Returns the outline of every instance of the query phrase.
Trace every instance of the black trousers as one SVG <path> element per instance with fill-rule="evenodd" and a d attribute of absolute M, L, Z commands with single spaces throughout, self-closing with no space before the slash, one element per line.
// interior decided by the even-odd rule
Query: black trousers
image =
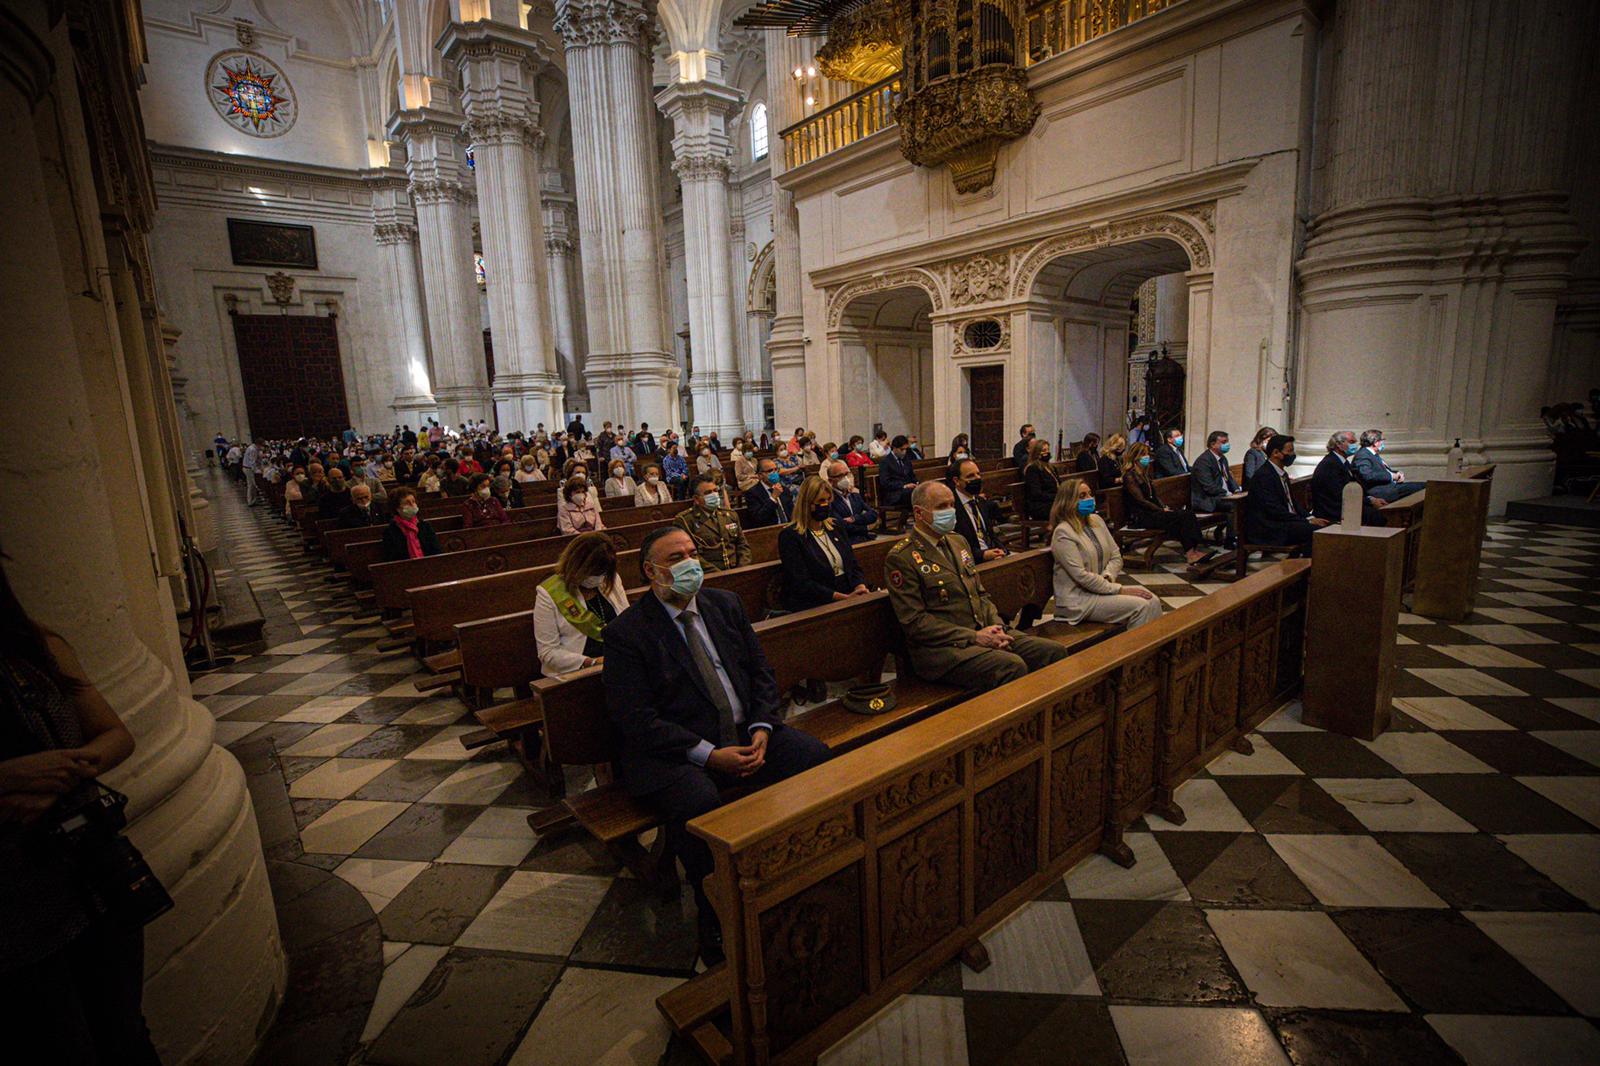
<path fill-rule="evenodd" d="M 826 761 L 830 756 L 829 749 L 820 741 L 799 729 L 781 728 L 769 735 L 764 765 L 748 778 L 735 778 L 686 762 L 674 769 L 675 780 L 666 787 L 640 797 L 641 802 L 661 813 L 664 819 L 668 845 L 681 860 L 704 918 L 710 917 L 703 895 L 702 882 L 713 870 L 714 862 L 709 848 L 704 841 L 687 830 L 685 823 L 722 805 L 721 791 L 734 787 L 756 790 L 791 777 Z"/>
<path fill-rule="evenodd" d="M 112 931 L 96 924 L 53 956 L 0 974 L 0 1023 L 10 1044 L 49 1049 L 47 1059 L 54 1066 L 160 1066 L 141 1008 L 143 985 L 143 931 Z"/>
<path fill-rule="evenodd" d="M 1179 541 L 1185 551 L 1192 549 L 1199 545 L 1202 539 L 1202 534 L 1197 517 L 1190 510 L 1159 511 L 1147 510 L 1137 512 L 1137 520 L 1140 528 L 1159 530 Z"/>

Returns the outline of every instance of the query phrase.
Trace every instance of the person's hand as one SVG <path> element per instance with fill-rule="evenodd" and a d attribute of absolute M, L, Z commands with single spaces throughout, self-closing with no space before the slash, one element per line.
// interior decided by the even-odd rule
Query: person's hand
<path fill-rule="evenodd" d="M 761 754 L 758 754 L 754 744 L 747 746 L 731 746 L 716 748 L 707 757 L 707 767 L 731 776 L 741 777 L 746 776 L 758 769 L 764 760 L 765 740 L 761 744 Z"/>
<path fill-rule="evenodd" d="M 16 792 L 0 796 L 0 824 L 7 823 L 27 824 L 36 820 L 50 809 L 57 801 L 57 795 L 29 792 Z"/>
<path fill-rule="evenodd" d="M 1370 496 L 1366 498 L 1368 503 L 1375 508 L 1381 508 L 1384 506 L 1384 502 L 1378 498 Z"/>
<path fill-rule="evenodd" d="M 764 764 L 765 755 L 769 739 L 769 731 L 765 729 L 757 729 L 750 732 L 751 742 L 748 747 L 755 757 L 756 762 L 749 772 L 753 772 Z"/>
<path fill-rule="evenodd" d="M 994 649 L 1005 649 L 1012 640 L 1001 625 L 993 625 L 976 631 L 975 640 L 981 646 Z"/>
<path fill-rule="evenodd" d="M 1320 528 L 1329 525 L 1330 521 L 1326 519 L 1318 517 L 1313 517 L 1309 519 L 1309 523 L 1314 527 Z"/>
<path fill-rule="evenodd" d="M 51 795 L 59 795 L 68 791 L 80 781 L 96 774 L 96 759 L 78 749 L 56 749 L 0 761 L 0 793 L 41 793 Z"/>
<path fill-rule="evenodd" d="M 864 583 L 860 583 L 850 592 L 850 596 L 865 595 L 870 593 L 868 586 Z"/>
<path fill-rule="evenodd" d="M 836 602 L 849 599 L 851 594 L 835 591 L 832 595 L 833 602 Z"/>
<path fill-rule="evenodd" d="M 990 561 L 1004 557 L 1007 553 L 1006 549 L 1002 547 L 995 547 L 986 551 L 983 556 L 985 561 Z"/>
<path fill-rule="evenodd" d="M 1148 589 L 1141 586 L 1134 585 L 1124 587 L 1121 594 L 1127 595 L 1146 600 L 1150 600 L 1154 598 L 1153 593 Z"/>

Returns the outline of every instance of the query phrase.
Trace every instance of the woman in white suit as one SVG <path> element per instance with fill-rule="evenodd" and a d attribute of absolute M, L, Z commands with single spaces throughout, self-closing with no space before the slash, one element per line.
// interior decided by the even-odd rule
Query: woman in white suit
<path fill-rule="evenodd" d="M 555 572 L 538 586 L 534 608 L 535 637 L 542 671 L 547 676 L 573 672 L 599 664 L 604 653 L 604 627 L 629 606 L 623 583 L 617 573 L 615 549 L 609 537 L 602 533 L 587 533 L 576 535 L 557 560 Z"/>
<path fill-rule="evenodd" d="M 1117 580 L 1122 570 L 1122 559 L 1114 537 L 1103 519 L 1095 513 L 1095 499 L 1086 482 L 1076 477 L 1063 480 L 1048 516 L 1052 531 L 1051 548 L 1054 561 L 1054 617 L 1074 625 L 1083 621 L 1125 623 L 1130 630 L 1159 618 L 1163 610 L 1159 599 L 1147 589 L 1137 586 L 1122 587 Z"/>

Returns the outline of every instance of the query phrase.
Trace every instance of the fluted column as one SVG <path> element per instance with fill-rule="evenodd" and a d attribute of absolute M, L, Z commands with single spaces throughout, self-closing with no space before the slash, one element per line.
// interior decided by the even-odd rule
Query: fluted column
<path fill-rule="evenodd" d="M 657 96 L 657 106 L 674 121 L 674 171 L 682 182 L 690 339 L 694 361 L 690 381 L 694 420 L 706 432 L 716 431 L 724 437 L 744 429 L 743 399 L 738 360 L 738 322 L 733 282 L 728 180 L 732 170 L 731 147 L 727 134 L 727 118 L 743 106 L 744 94 L 725 86 L 705 81 L 672 84 Z"/>
<path fill-rule="evenodd" d="M 136 295 L 110 261 L 100 228 L 77 223 L 105 212 L 138 224 L 149 219 L 139 199 L 145 142 L 110 106 L 113 87 L 133 77 L 96 48 L 95 36 L 64 33 L 58 5 L 32 0 L 9 5 L 0 47 L 0 172 L 0 232 L 26 235 L 28 253 L 0 257 L 0 417 L 49 441 L 51 463 L 29 462 L 26 448 L 0 454 L 0 541 L 8 556 L 6 575 L 29 616 L 72 644 L 89 677 L 132 731 L 137 750 L 106 782 L 129 796 L 129 833 L 175 901 L 175 908 L 146 928 L 144 1008 L 163 1062 L 245 1062 L 282 996 L 286 970 L 256 825 L 239 763 L 213 743 L 213 717 L 190 695 L 169 588 L 159 572 L 160 534 L 146 512 L 153 502 L 141 482 L 143 438 L 159 420 L 154 377 L 134 391 L 126 386 L 133 358 L 149 358 L 147 319 L 116 310 L 116 291 Z M 119 10 L 97 13 L 107 40 L 126 40 Z M 143 226 L 134 224 L 125 246 L 143 264 Z M 62 472 L 73 482 L 70 514 L 60 507 Z M 90 136 L 115 149 L 95 157 Z M 80 82 L 73 72 L 93 68 L 100 76 Z"/>
<path fill-rule="evenodd" d="M 593 412 L 597 418 L 665 425 L 677 423 L 679 370 L 670 349 L 664 310 L 662 216 L 655 150 L 655 113 L 651 99 L 651 52 L 654 12 L 643 0 L 558 0 L 556 26 L 564 41 L 571 108 L 576 189 L 583 246 L 582 263 L 589 344 L 585 370 Z"/>
<path fill-rule="evenodd" d="M 1600 13 L 1595 5 L 1541 0 L 1510 6 L 1487 0 L 1452 0 L 1441 5 L 1341 4 L 1333 9 L 1312 192 L 1313 214 L 1298 271 L 1301 307 L 1296 431 L 1304 438 L 1322 437 L 1357 420 L 1387 431 L 1388 458 L 1415 478 L 1442 471 L 1447 448 L 1459 436 L 1471 460 L 1497 463 L 1491 506 L 1549 492 L 1553 464 L 1538 407 L 1549 402 L 1555 313 L 1582 241 L 1568 208 L 1569 193 L 1593 175 L 1577 172 L 1572 140 L 1582 128 L 1571 116 L 1586 114 L 1585 81 Z M 1350 383 L 1384 379 L 1395 386 L 1379 396 Z"/>
<path fill-rule="evenodd" d="M 575 243 L 568 224 L 566 206 L 559 204 L 546 203 L 545 247 L 556 352 L 564 385 L 567 411 L 587 410 L 588 399 L 578 355 L 571 280 L 574 267 Z"/>
<path fill-rule="evenodd" d="M 777 181 L 785 171 L 785 151 L 779 132 L 803 118 L 801 102 L 789 71 L 812 61 L 817 46 L 814 39 L 788 36 L 782 30 L 766 30 L 767 82 L 770 92 L 769 113 L 770 161 L 774 178 L 773 199 L 773 251 L 776 288 L 774 313 L 768 342 L 775 426 L 811 425 L 808 412 L 799 228 L 794 196 Z"/>
<path fill-rule="evenodd" d="M 539 194 L 539 154 L 545 137 L 538 126 L 539 105 L 532 92 L 539 69 L 550 62 L 547 45 L 534 33 L 492 20 L 451 24 L 440 40 L 441 52 L 460 69 L 467 138 L 474 147 L 480 227 L 488 272 L 487 293 L 496 367 L 493 395 L 500 432 L 531 431 L 540 421 L 551 427 L 561 422 L 564 387 L 557 362 L 551 320 Z"/>
<path fill-rule="evenodd" d="M 188 497 L 188 510 L 191 523 L 189 534 L 202 553 L 212 552 L 219 546 L 216 523 L 207 498 L 199 487 L 197 479 L 200 473 L 198 457 L 201 451 L 193 446 L 192 415 L 187 403 L 187 378 L 178 371 L 178 342 L 182 331 L 163 323 L 161 334 L 163 353 L 167 363 L 174 407 L 179 423 L 179 430 L 182 441 L 182 462 L 184 473 L 184 487 Z"/>
<path fill-rule="evenodd" d="M 424 298 L 418 275 L 416 214 L 406 194 L 406 181 L 385 179 L 374 186 L 374 240 L 384 251 L 390 275 L 390 289 L 398 304 L 391 310 L 398 316 L 400 343 L 391 350 L 390 357 L 394 378 L 394 398 L 392 406 L 397 424 L 423 426 L 427 418 L 437 418 L 440 410 L 432 392 Z"/>
<path fill-rule="evenodd" d="M 390 121 L 390 136 L 404 141 L 407 151 L 407 171 L 416 217 L 429 347 L 433 357 L 433 392 L 443 422 L 453 425 L 490 416 L 492 411 L 482 339 L 479 299 L 473 274 L 469 206 L 472 196 L 460 145 L 461 118 L 454 113 L 430 107 L 398 112 Z"/>

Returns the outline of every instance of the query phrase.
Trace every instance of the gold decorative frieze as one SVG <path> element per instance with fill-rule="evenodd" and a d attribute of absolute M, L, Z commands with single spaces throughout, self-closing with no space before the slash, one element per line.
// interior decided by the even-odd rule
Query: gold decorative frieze
<path fill-rule="evenodd" d="M 982 68 L 962 77 L 944 80 L 917 92 L 907 93 L 895 115 L 901 127 L 901 150 L 910 162 L 924 166 L 948 165 L 957 192 L 974 193 L 993 184 L 1000 148 L 1007 142 L 1023 136 L 1032 128 L 1040 109 L 1029 93 L 1026 73 L 1020 68 L 998 66 Z"/>
<path fill-rule="evenodd" d="M 835 19 L 829 26 L 827 42 L 815 54 L 816 67 L 828 78 L 864 85 L 872 84 L 899 72 L 902 64 L 901 25 L 894 5 L 886 0 L 879 0 Z"/>

